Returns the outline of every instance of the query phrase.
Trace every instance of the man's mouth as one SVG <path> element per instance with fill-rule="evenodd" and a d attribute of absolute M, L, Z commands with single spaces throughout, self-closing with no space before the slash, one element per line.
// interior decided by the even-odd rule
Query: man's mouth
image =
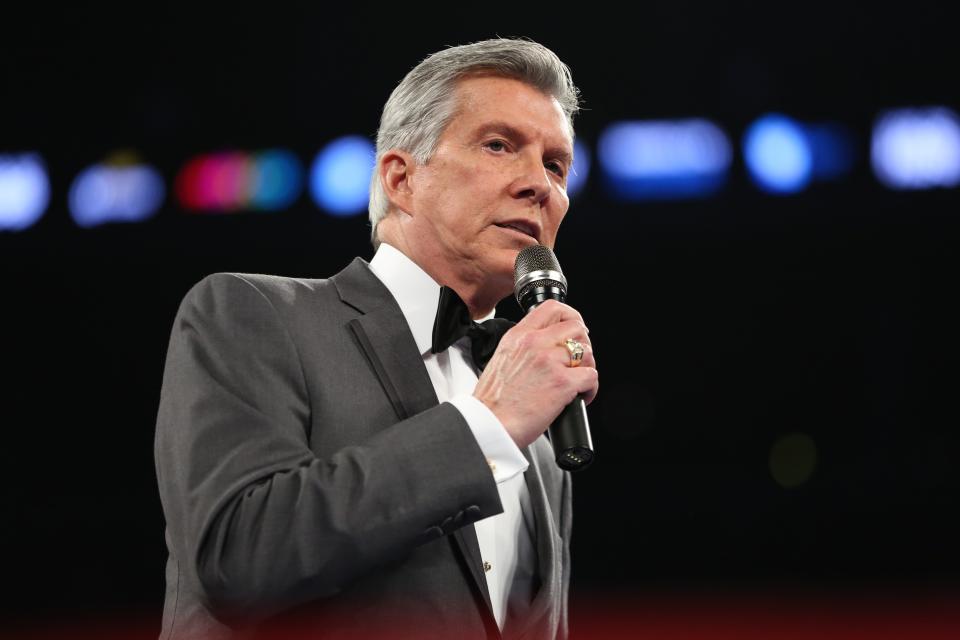
<path fill-rule="evenodd" d="M 517 220 L 519 221 L 512 221 L 500 223 L 496 223 L 496 226 L 515 230 L 528 236 L 539 242 L 538 235 L 538 230 L 534 224 Z"/>

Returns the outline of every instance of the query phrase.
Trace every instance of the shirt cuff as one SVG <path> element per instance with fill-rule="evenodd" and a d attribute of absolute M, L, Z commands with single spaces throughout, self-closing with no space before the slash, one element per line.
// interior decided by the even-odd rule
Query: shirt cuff
<path fill-rule="evenodd" d="M 506 431 L 502 424 L 488 407 L 472 395 L 465 394 L 456 396 L 448 401 L 460 411 L 472 432 L 491 469 L 496 483 L 502 483 L 527 470 L 529 464 L 519 448 Z"/>

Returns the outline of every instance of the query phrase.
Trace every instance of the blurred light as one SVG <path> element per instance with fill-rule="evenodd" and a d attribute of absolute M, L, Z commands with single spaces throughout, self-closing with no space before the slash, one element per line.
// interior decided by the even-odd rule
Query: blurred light
<path fill-rule="evenodd" d="M 773 193 L 786 194 L 795 193 L 805 188 L 813 176 L 814 154 L 803 127 L 798 123 L 788 117 L 776 114 L 770 114 L 761 117 L 750 126 L 744 135 L 743 150 L 747 168 L 754 182 L 764 190 Z"/>
<path fill-rule="evenodd" d="M 275 210 L 287 208 L 295 202 L 303 189 L 303 172 L 299 161 L 293 153 L 281 150 L 268 150 L 257 155 L 254 165 L 250 188 L 251 194 L 251 207 L 263 210 Z"/>
<path fill-rule="evenodd" d="M 701 119 L 667 121 L 636 121 L 611 124 L 602 134 L 598 143 L 598 157 L 606 182 L 615 195 L 628 199 L 669 199 L 707 196 L 716 192 L 725 184 L 732 157 L 731 145 L 723 131 L 712 122 Z"/>
<path fill-rule="evenodd" d="M 240 210 L 259 210 L 274 211 L 288 207 L 295 202 L 303 188 L 303 170 L 296 156 L 288 151 L 275 149 L 252 154 L 246 152 L 232 151 L 198 156 L 188 161 L 181 170 L 175 181 L 176 196 L 182 207 L 189 210 L 212 212 L 228 212 Z"/>
<path fill-rule="evenodd" d="M 165 186 L 158 171 L 146 165 L 114 166 L 106 164 L 98 164 L 85 169 L 75 179 L 69 191 L 68 202 L 71 215 L 79 226 L 87 228 L 110 222 L 134 222 L 148 219 L 158 211 L 165 197 Z"/>
<path fill-rule="evenodd" d="M 310 171 L 310 192 L 317 205 L 335 216 L 352 216 L 366 211 L 369 200 L 369 191 L 375 163 L 375 146 L 366 138 L 355 134 L 334 140 L 318 153 Z"/>
<path fill-rule="evenodd" d="M 934 107 L 925 109 L 904 109 L 887 112 L 879 117 L 873 129 L 871 154 L 873 169 L 878 179 L 886 186 L 895 189 L 921 189 L 939 187 L 953 187 L 960 184 L 960 120 L 955 112 L 945 107 Z"/>
<path fill-rule="evenodd" d="M 216 157 L 214 161 L 207 166 L 209 173 L 203 183 L 211 201 L 222 210 L 233 211 L 245 208 L 250 201 L 253 166 L 250 156 L 243 152 L 229 152 Z"/>
<path fill-rule="evenodd" d="M 14 155 L 0 155 L 0 230 L 21 231 L 33 225 L 43 214 L 47 207 L 50 197 L 50 185 L 44 164 L 40 156 L 34 153 Z"/>
<path fill-rule="evenodd" d="M 235 209 L 246 197 L 246 193 L 236 193 L 236 185 L 229 183 L 229 176 L 238 174 L 245 166 L 243 154 L 233 153 L 221 153 L 200 156 L 189 160 L 181 170 L 175 181 L 175 192 L 182 207 L 189 210 L 202 211 L 227 211 Z"/>
<path fill-rule="evenodd" d="M 589 149 L 582 141 L 576 140 L 574 144 L 574 162 L 567 178 L 567 192 L 569 197 L 573 198 L 580 193 L 585 184 L 589 176 L 590 164 L 591 159 Z"/>
<path fill-rule="evenodd" d="M 793 433 L 781 437 L 772 446 L 769 457 L 769 469 L 775 481 L 784 488 L 793 488 L 804 484 L 810 477 L 815 469 L 817 461 L 817 450 L 814 442 L 809 435 L 802 433 Z"/>

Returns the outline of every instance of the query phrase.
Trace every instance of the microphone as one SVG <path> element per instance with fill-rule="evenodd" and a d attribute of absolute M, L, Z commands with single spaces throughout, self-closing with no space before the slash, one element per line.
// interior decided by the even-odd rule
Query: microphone
<path fill-rule="evenodd" d="M 542 245 L 531 245 L 520 251 L 515 262 L 515 298 L 526 314 L 544 301 L 551 299 L 566 302 L 567 282 L 560 268 L 558 260 L 551 249 Z M 583 394 L 579 394 L 559 415 L 547 430 L 555 452 L 557 465 L 564 470 L 573 471 L 584 469 L 592 463 L 594 455 L 590 430 Z"/>

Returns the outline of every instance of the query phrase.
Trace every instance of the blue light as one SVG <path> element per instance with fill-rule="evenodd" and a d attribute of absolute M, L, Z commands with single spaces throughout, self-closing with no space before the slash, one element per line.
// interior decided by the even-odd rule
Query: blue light
<path fill-rule="evenodd" d="M 0 230 L 21 231 L 33 225 L 43 214 L 49 202 L 50 194 L 49 180 L 42 160 L 38 154 L 30 153 L 18 155 L 0 155 Z"/>
<path fill-rule="evenodd" d="M 598 142 L 598 157 L 604 176 L 605 182 L 615 195 L 630 200 L 697 198 L 714 194 L 725 184 L 732 158 L 731 146 L 727 137 L 717 125 L 703 118 L 668 121 L 636 121 L 611 124 L 602 134 Z"/>
<path fill-rule="evenodd" d="M 165 189 L 162 177 L 155 169 L 145 165 L 113 166 L 98 164 L 85 169 L 75 179 L 69 191 L 68 202 L 71 215 L 78 226 L 88 228 L 111 222 L 138 222 L 152 217 L 159 209 L 165 197 Z"/>
<path fill-rule="evenodd" d="M 367 138 L 355 135 L 340 138 L 327 145 L 317 156 L 311 168 L 310 177 L 310 191 L 313 198 L 320 207 L 337 216 L 351 216 L 364 212 L 368 207 L 369 190 L 375 162 L 375 147 Z"/>
<path fill-rule="evenodd" d="M 590 156 L 588 147 L 580 140 L 574 141 L 574 160 L 572 168 L 567 177 L 567 189 L 568 197 L 573 198 L 580 193 L 586 182 L 589 175 L 590 167 Z"/>
<path fill-rule="evenodd" d="M 894 189 L 923 189 L 941 187 L 954 187 L 960 184 L 960 119 L 954 111 L 944 107 L 935 107 L 924 109 L 904 109 L 887 112 L 879 117 L 873 128 L 871 156 L 874 173 L 883 184 Z"/>
<path fill-rule="evenodd" d="M 303 188 L 303 170 L 298 159 L 293 153 L 279 149 L 272 149 L 258 154 L 253 164 L 253 175 L 251 179 L 250 191 L 251 195 L 250 208 L 274 211 L 287 208 L 295 202 Z"/>
<path fill-rule="evenodd" d="M 795 193 L 805 188 L 813 176 L 814 154 L 803 127 L 798 123 L 788 117 L 776 114 L 769 114 L 761 117 L 750 126 L 744 136 L 743 149 L 746 165 L 751 177 L 758 186 L 771 193 L 782 194 Z"/>

